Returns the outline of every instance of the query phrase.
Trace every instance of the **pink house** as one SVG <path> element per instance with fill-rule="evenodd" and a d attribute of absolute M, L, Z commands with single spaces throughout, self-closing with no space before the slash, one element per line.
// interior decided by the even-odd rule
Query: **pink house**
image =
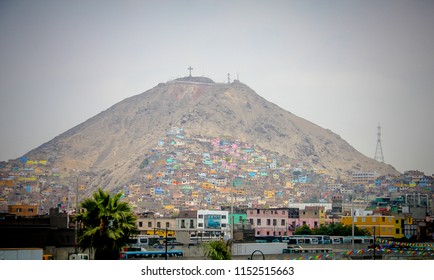
<path fill-rule="evenodd" d="M 247 218 L 252 226 L 255 230 L 255 236 L 284 236 L 291 235 L 291 231 L 293 224 L 295 218 L 289 218 L 293 216 L 298 216 L 298 209 L 290 208 L 276 208 L 272 209 L 247 209 Z"/>
<path fill-rule="evenodd" d="M 262 209 L 255 208 L 247 209 L 247 219 L 255 230 L 255 236 L 287 236 L 292 235 L 295 230 L 299 227 L 306 225 L 313 229 L 325 223 L 325 207 L 306 206 L 306 209 L 292 208 L 284 208 Z"/>

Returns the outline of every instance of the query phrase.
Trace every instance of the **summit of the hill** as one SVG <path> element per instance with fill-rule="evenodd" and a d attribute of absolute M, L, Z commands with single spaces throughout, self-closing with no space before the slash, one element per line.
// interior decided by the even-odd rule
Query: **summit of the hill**
<path fill-rule="evenodd" d="M 174 80 L 176 81 L 187 82 L 204 83 L 213 83 L 215 82 L 211 79 L 207 77 L 203 77 L 188 76 L 186 77 L 179 78 Z"/>

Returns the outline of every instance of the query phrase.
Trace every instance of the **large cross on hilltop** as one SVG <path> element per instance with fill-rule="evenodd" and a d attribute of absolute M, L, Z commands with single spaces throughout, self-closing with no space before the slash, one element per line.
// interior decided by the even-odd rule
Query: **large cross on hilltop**
<path fill-rule="evenodd" d="M 189 77 L 191 77 L 191 72 L 193 69 L 190 65 L 189 68 L 187 68 L 189 71 Z"/>

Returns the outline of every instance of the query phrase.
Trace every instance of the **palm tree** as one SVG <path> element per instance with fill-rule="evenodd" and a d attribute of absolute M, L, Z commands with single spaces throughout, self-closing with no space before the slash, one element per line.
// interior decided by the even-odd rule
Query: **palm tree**
<path fill-rule="evenodd" d="M 226 243 L 222 241 L 218 240 L 213 240 L 215 241 L 211 241 L 204 243 L 203 242 L 204 253 L 207 258 L 213 260 L 230 260 L 231 258 L 231 254 L 230 250 L 231 244 L 231 240 Z"/>
<path fill-rule="evenodd" d="M 137 233 L 136 217 L 133 213 L 131 208 L 127 202 L 121 202 L 122 193 L 118 193 L 113 196 L 99 188 L 98 191 L 94 193 L 92 198 L 87 198 L 81 204 L 81 208 L 85 209 L 77 217 L 80 223 L 80 229 L 78 239 L 78 245 L 82 250 L 89 249 L 95 249 L 95 259 L 118 259 L 120 248 L 128 243 L 129 236 Z"/>

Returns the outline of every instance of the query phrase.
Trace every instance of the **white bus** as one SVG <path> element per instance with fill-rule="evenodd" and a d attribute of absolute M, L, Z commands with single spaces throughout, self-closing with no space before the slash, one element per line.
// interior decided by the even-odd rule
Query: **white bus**
<path fill-rule="evenodd" d="M 155 244 L 159 243 L 159 240 L 162 238 L 158 235 L 139 235 L 131 237 L 130 236 L 129 242 L 128 242 L 131 247 L 141 247 L 152 246 Z"/>
<path fill-rule="evenodd" d="M 329 244 L 331 243 L 330 236 L 328 235 L 291 235 L 294 237 L 314 238 L 318 239 L 318 244 Z"/>
<path fill-rule="evenodd" d="M 300 236 L 283 236 L 281 241 L 289 244 L 303 245 L 306 244 L 312 244 L 316 245 L 319 244 L 318 238 L 314 237 Z"/>

